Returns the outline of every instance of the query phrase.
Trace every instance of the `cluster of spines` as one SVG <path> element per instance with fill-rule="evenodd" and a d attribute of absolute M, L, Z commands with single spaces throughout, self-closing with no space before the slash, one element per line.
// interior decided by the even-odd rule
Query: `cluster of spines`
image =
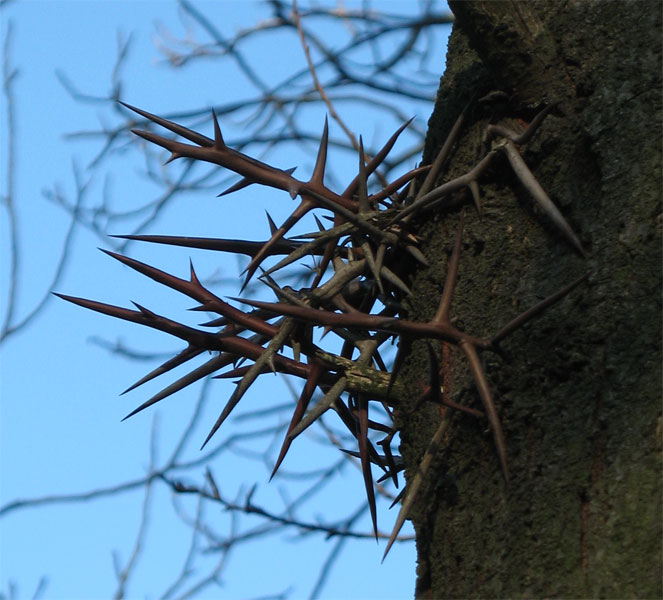
<path fill-rule="evenodd" d="M 201 326 L 219 329 L 213 333 L 184 325 L 135 304 L 137 311 L 61 294 L 64 299 L 105 314 L 158 329 L 186 341 L 186 348 L 132 385 L 126 392 L 210 350 L 219 353 L 156 394 L 124 418 L 135 414 L 208 375 L 240 380 L 202 446 L 206 445 L 259 375 L 268 372 L 288 373 L 305 380 L 271 476 L 275 474 L 295 438 L 332 407 L 356 440 L 376 538 L 377 522 L 371 464 L 377 464 L 397 486 L 397 473 L 403 468 L 399 457 L 392 454 L 391 443 L 397 429 L 369 419 L 369 401 L 380 400 L 388 414 L 404 392 L 396 383 L 403 352 L 400 352 L 389 374 L 379 348 L 392 338 L 400 338 L 402 348 L 415 339 L 438 340 L 457 346 L 466 357 L 483 405 L 484 412 L 457 404 L 440 391 L 439 366 L 431 348 L 430 380 L 422 393 L 422 399 L 440 402 L 489 420 L 504 478 L 509 478 L 505 441 L 492 393 L 478 353 L 487 350 L 497 351 L 500 340 L 553 304 L 585 279 L 585 275 L 520 315 L 488 339 L 470 335 L 451 324 L 450 311 L 459 265 L 463 226 L 462 211 L 439 304 L 430 322 L 415 322 L 400 317 L 401 299 L 410 293 L 400 258 L 404 252 L 425 265 L 426 261 L 408 227 L 413 218 L 433 208 L 462 188 L 468 189 L 479 213 L 481 209 L 478 179 L 499 152 L 504 153 L 518 178 L 559 230 L 580 254 L 585 254 L 576 235 L 529 170 L 515 145 L 527 143 L 551 107 L 540 112 L 522 134 L 498 125 L 487 126 L 487 134 L 495 140 L 492 148 L 465 174 L 435 187 L 434 183 L 462 126 L 464 114 L 460 116 L 432 167 L 415 168 L 376 193 L 368 194 L 367 179 L 387 156 L 406 124 L 400 127 L 377 154 L 367 162 L 360 139 L 358 173 L 340 196 L 324 186 L 329 126 L 325 124 L 312 176 L 307 182 L 293 178 L 294 169 L 281 170 L 227 147 L 214 114 L 214 139 L 124 103 L 126 107 L 196 145 L 181 143 L 147 131 L 131 130 L 137 135 L 172 152 L 169 161 L 183 157 L 213 163 L 239 174 L 243 179 L 219 195 L 225 195 L 255 183 L 287 191 L 292 198 L 301 197 L 299 205 L 279 228 L 268 216 L 271 235 L 265 242 L 170 236 L 130 235 L 126 239 L 240 253 L 250 257 L 243 289 L 267 256 L 284 255 L 283 259 L 260 276 L 275 293 L 279 302 L 273 303 L 234 298 L 256 309 L 250 313 L 239 310 L 204 287 L 191 266 L 189 279 L 182 279 L 141 262 L 110 251 L 105 252 L 136 271 L 197 301 L 195 309 L 219 315 Z M 319 257 L 311 287 L 297 291 L 279 287 L 270 275 L 307 255 Z M 289 239 L 285 236 L 303 216 L 314 209 L 326 209 L 333 213 L 333 226 L 326 230 L 316 217 L 319 231 Z M 319 326 L 337 333 L 343 340 L 342 352 L 332 355 L 313 342 L 312 329 Z M 386 434 L 379 443 L 385 454 L 379 454 L 369 438 L 369 429 Z M 403 507 L 411 505 L 418 486 L 406 487 Z M 387 552 L 407 515 L 402 510 L 387 547 Z M 358 373 L 374 377 L 364 388 L 356 384 Z M 308 406 L 317 389 L 324 394 L 312 409 Z M 416 194 L 415 177 L 428 171 Z M 293 359 L 283 354 L 282 348 L 290 347 Z M 334 273 L 323 282 L 331 264 Z M 246 359 L 253 361 L 249 366 L 239 365 Z"/>

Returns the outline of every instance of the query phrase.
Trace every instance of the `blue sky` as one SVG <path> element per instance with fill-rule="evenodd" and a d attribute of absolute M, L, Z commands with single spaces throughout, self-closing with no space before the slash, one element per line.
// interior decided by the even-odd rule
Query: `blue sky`
<path fill-rule="evenodd" d="M 155 197 L 159 190 L 145 175 L 138 140 L 111 160 L 103 173 L 88 168 L 100 145 L 98 138 L 65 138 L 65 133 L 98 129 L 101 124 L 118 123 L 113 106 L 77 104 L 55 75 L 58 69 L 80 90 L 95 96 L 108 95 L 119 36 L 133 35 L 131 50 L 123 75 L 122 99 L 156 113 L 196 108 L 247 96 L 245 84 L 226 62 L 203 61 L 184 69 L 169 69 L 155 43 L 164 28 L 183 38 L 188 30 L 205 40 L 199 28 L 181 20 L 176 1 L 50 1 L 10 2 L 0 8 L 3 45 L 11 22 L 10 62 L 19 70 L 14 86 L 17 132 L 15 152 L 16 172 L 14 199 L 20 231 L 21 280 L 18 292 L 17 319 L 29 313 L 48 288 L 69 224 L 67 213 L 44 195 L 55 190 L 70 201 L 76 195 L 75 171 L 81 184 L 89 182 L 84 201 L 93 208 L 105 193 L 116 207 L 132 207 L 138 198 Z M 0 507 L 16 500 L 81 493 L 144 477 L 149 464 L 151 430 L 157 422 L 157 466 L 167 460 L 189 419 L 203 386 L 194 386 L 125 422 L 119 420 L 172 379 L 119 396 L 123 390 L 152 368 L 155 363 L 127 360 L 90 341 L 94 336 L 144 352 L 176 352 L 180 347 L 166 336 L 92 313 L 51 298 L 36 320 L 0 345 Z M 118 585 L 113 565 L 114 553 L 122 569 L 131 556 L 141 518 L 144 487 L 85 502 L 53 503 L 12 511 L 0 518 L 0 595 L 31 598 L 42 576 L 48 579 L 45 598 L 106 598 L 114 595 Z M 227 556 L 218 585 L 205 588 L 198 598 L 259 598 L 289 590 L 292 598 L 308 597 L 334 541 L 292 530 L 246 543 Z M 159 312 L 175 315 L 191 305 L 120 265 L 96 249 L 116 243 L 80 227 L 72 238 L 71 259 L 56 290 L 125 306 L 133 299 Z M 288 214 L 290 200 L 254 191 L 237 199 L 215 199 L 216 192 L 195 193 L 172 202 L 148 231 L 154 233 L 263 239 L 268 231 L 263 204 L 278 223 Z M 174 506 L 193 518 L 197 506 L 191 498 L 178 498 L 175 506 L 166 485 L 154 484 L 144 548 L 127 584 L 126 598 L 161 598 L 183 566 L 192 532 L 177 515 Z M 349 541 L 329 576 L 321 598 L 399 598 L 412 596 L 415 576 L 414 543 L 397 544 L 381 566 L 384 541 Z M 269 467 L 247 455 L 252 443 L 239 440 L 210 464 L 225 496 L 235 499 L 257 482 L 254 502 L 277 511 L 284 505 L 280 492 L 296 493 L 304 484 L 269 479 Z M 127 253 L 183 276 L 192 257 L 200 275 L 219 274 L 230 279 L 225 296 L 238 294 L 238 261 L 174 248 L 146 248 L 132 244 Z M 360 471 L 349 466 L 308 504 L 303 517 L 330 521 L 356 509 L 364 499 Z M 261 2 L 194 2 L 225 34 L 250 25 L 269 14 Z M 304 56 L 292 36 L 257 50 L 251 58 L 268 80 L 287 72 L 292 62 L 305 66 Z M 290 471 L 311 469 L 335 461 L 338 453 L 317 434 L 293 445 L 287 460 Z M 207 405 L 183 456 L 190 461 L 200 457 L 198 447 L 233 384 L 217 380 L 209 385 Z M 350 128 L 377 143 L 386 140 L 397 124 L 377 122 L 366 112 L 339 107 Z M 290 392 L 278 377 L 249 392 L 246 411 L 287 401 Z M 9 276 L 8 223 L 4 207 L 0 224 L 2 300 L 0 315 L 5 319 Z M 0 176 L 4 196 L 7 183 L 7 106 L 2 97 Z M 313 161 L 305 154 L 269 157 L 282 169 L 298 164 L 303 178 Z M 221 444 L 235 433 L 270 424 L 268 420 L 249 424 L 231 419 L 216 437 Z M 199 559 L 196 571 L 178 593 L 191 588 L 220 558 L 212 552 Z M 423 131 L 433 106 L 432 101 L 402 107 Z M 224 536 L 233 525 L 231 515 L 208 504 L 207 516 Z M 389 532 L 397 514 L 383 501 L 378 505 L 381 530 Z M 325 112 L 311 109 L 309 131 L 321 131 Z M 380 5 L 395 12 L 416 9 L 416 3 L 392 1 Z M 447 28 L 439 28 L 439 67 L 441 76 Z M 261 522 L 255 517 L 241 516 L 239 527 L 248 530 Z M 203 472 L 194 469 L 185 476 L 200 482 Z M 241 129 L 222 121 L 224 131 L 241 133 Z M 363 518 L 357 529 L 368 532 L 370 522 Z M 332 123 L 330 134 L 340 139 L 343 133 Z M 331 155 L 341 165 L 350 158 Z M 333 36 L 335 31 L 322 29 L 320 35 Z M 264 452 L 270 438 L 260 440 Z"/>

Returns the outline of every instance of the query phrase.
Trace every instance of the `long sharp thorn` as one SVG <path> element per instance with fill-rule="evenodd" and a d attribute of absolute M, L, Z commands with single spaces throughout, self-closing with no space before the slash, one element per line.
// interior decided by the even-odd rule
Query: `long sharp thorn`
<path fill-rule="evenodd" d="M 506 482 L 508 483 L 509 479 L 509 474 L 506 455 L 506 449 L 503 431 L 495 406 L 492 393 L 488 384 L 475 347 L 470 342 L 462 341 L 459 345 L 467 357 L 475 382 L 484 406 L 485 411 L 492 429 L 496 448 Z"/>
<path fill-rule="evenodd" d="M 328 143 L 328 120 L 326 115 L 323 131 L 313 172 L 309 182 L 310 183 L 315 185 L 324 186 L 324 177 L 327 157 Z"/>
<path fill-rule="evenodd" d="M 434 323 L 446 323 L 449 319 L 449 311 L 453 297 L 454 290 L 456 282 L 459 262 L 462 244 L 462 237 L 464 222 L 464 211 L 461 210 L 460 218 L 455 237 L 452 253 L 447 266 L 447 273 L 441 299 L 438 308 L 432 321 Z"/>
<path fill-rule="evenodd" d="M 359 141 L 359 156 L 358 193 L 359 213 L 369 212 L 367 185 L 367 176 L 364 150 L 362 137 L 360 134 Z"/>
<path fill-rule="evenodd" d="M 170 245 L 174 245 L 208 250 L 219 251 L 242 254 L 253 257 L 260 251 L 267 242 L 238 240 L 232 239 L 154 235 L 114 235 L 110 237 Z M 295 242 L 288 240 L 279 240 L 269 251 L 268 255 L 279 254 L 287 254 L 299 246 L 300 242 Z"/>
<path fill-rule="evenodd" d="M 384 278 L 390 282 L 393 285 L 398 288 L 402 291 L 407 295 L 411 295 L 411 291 L 407 285 L 394 273 L 387 266 L 381 266 L 380 272 Z"/>
<path fill-rule="evenodd" d="M 555 106 L 557 103 L 551 103 L 543 109 L 536 115 L 527 128 L 521 135 L 514 140 L 518 144 L 527 144 L 534 134 L 544 119 Z"/>
<path fill-rule="evenodd" d="M 421 187 L 417 192 L 415 200 L 417 200 L 430 191 L 439 173 L 449 154 L 462 127 L 469 105 L 469 103 L 459 116 L 456 121 L 444 142 L 432 166 Z"/>
<path fill-rule="evenodd" d="M 123 391 L 120 395 L 123 395 L 151 380 L 171 370 L 204 352 L 204 349 L 200 348 L 187 347 L 177 355 L 168 360 L 158 367 L 143 377 L 135 383 Z"/>
<path fill-rule="evenodd" d="M 523 185 L 529 192 L 540 207 L 577 250 L 584 258 L 585 253 L 580 242 L 571 227 L 553 202 L 531 172 L 515 146 L 510 140 L 506 140 L 502 147 L 516 175 Z"/>
<path fill-rule="evenodd" d="M 218 121 L 217 116 L 214 110 L 212 110 L 212 114 L 214 126 L 214 149 L 221 151 L 227 148 L 222 135 Z"/>
<path fill-rule="evenodd" d="M 268 212 L 266 211 L 265 211 L 269 226 L 270 232 L 271 236 L 272 235 L 276 232 L 278 228 Z"/>
<path fill-rule="evenodd" d="M 197 287 L 201 288 L 203 287 L 196 273 L 195 272 L 193 264 L 191 258 L 190 261 L 190 282 Z"/>
<path fill-rule="evenodd" d="M 537 316 L 547 308 L 565 296 L 577 286 L 588 278 L 589 274 L 585 274 L 575 280 L 560 290 L 549 296 L 512 320 L 508 324 L 498 331 L 492 339 L 492 343 L 496 344 L 528 321 Z"/>
<path fill-rule="evenodd" d="M 375 495 L 369 457 L 368 442 L 368 401 L 361 396 L 358 401 L 358 423 L 359 425 L 357 434 L 362 472 L 367 495 L 367 499 L 371 516 L 376 542 L 378 541 L 378 535 L 376 509 Z"/>
<path fill-rule="evenodd" d="M 425 266 L 429 266 L 429 263 L 424 254 L 416 246 L 408 244 L 405 249 L 413 258 Z"/>
<path fill-rule="evenodd" d="M 293 440 L 288 435 L 301 420 L 307 408 L 311 398 L 317 386 L 320 377 L 322 373 L 322 367 L 321 363 L 316 362 L 311 365 L 311 369 L 294 411 L 289 425 L 278 457 L 272 472 L 270 476 L 270 480 L 274 477 L 280 465 L 284 459 Z"/>
<path fill-rule="evenodd" d="M 322 232 L 326 231 L 326 229 L 317 216 L 317 215 L 313 214 L 317 226 L 320 232 Z"/>
<path fill-rule="evenodd" d="M 123 102 L 119 101 L 122 105 L 136 113 L 182 137 L 199 145 L 205 147 L 210 147 L 214 146 L 214 141 L 201 134 L 187 128 L 178 124 Z"/>
<path fill-rule="evenodd" d="M 367 240 L 363 240 L 360 245 L 368 264 L 375 281 L 379 289 L 380 293 L 384 294 L 384 290 L 380 276 L 380 271 L 378 268 L 376 260 L 370 245 Z"/>
<path fill-rule="evenodd" d="M 391 478 L 396 488 L 399 488 L 397 472 L 404 469 L 404 464 L 402 464 L 400 469 L 397 468 L 390 446 L 390 439 L 389 437 L 379 442 L 383 447 L 385 454 L 384 459 L 388 469 L 387 473 L 383 476 L 384 479 Z"/>
<path fill-rule="evenodd" d="M 539 112 L 534 118 L 523 133 L 519 134 L 508 128 L 501 125 L 492 125 L 488 126 L 487 130 L 489 134 L 502 136 L 517 144 L 522 145 L 527 144 L 533 136 L 543 120 L 556 104 L 554 103 L 549 105 Z"/>
<path fill-rule="evenodd" d="M 217 197 L 221 197 L 227 195 L 245 188 L 253 184 L 258 183 L 257 180 L 245 177 L 239 181 L 217 195 Z M 283 171 L 290 175 L 297 169 L 294 167 Z"/>
<path fill-rule="evenodd" d="M 100 248 L 101 251 L 136 271 L 152 279 L 157 282 L 189 295 L 191 294 L 190 283 L 185 280 L 176 277 L 157 268 L 112 251 Z"/>
<path fill-rule="evenodd" d="M 217 197 L 222 197 L 245 188 L 254 183 L 257 183 L 253 180 L 248 178 L 243 178 L 236 183 L 232 185 L 217 195 Z"/>
<path fill-rule="evenodd" d="M 292 441 L 312 424 L 335 403 L 336 399 L 344 392 L 348 381 L 345 377 L 341 377 L 325 394 L 303 417 L 295 427 L 288 433 L 287 437 Z"/>
<path fill-rule="evenodd" d="M 323 253 L 323 255 L 318 265 L 318 271 L 311 285 L 312 288 L 317 288 L 323 277 L 331 261 L 336 249 L 336 238 L 328 242 Z"/>
<path fill-rule="evenodd" d="M 254 256 L 244 271 L 247 275 L 240 291 L 243 291 L 264 258 L 269 255 L 270 251 L 297 222 L 315 206 L 310 200 L 302 199 L 301 203 L 278 229 L 274 231 L 270 238 Z"/>
<path fill-rule="evenodd" d="M 146 317 L 141 312 L 95 301 L 53 292 L 53 294 L 67 301 L 88 309 L 117 318 L 133 322 L 137 322 L 142 324 L 146 323 Z"/>
<path fill-rule="evenodd" d="M 203 449 L 241 399 L 246 391 L 260 374 L 265 365 L 269 365 L 274 371 L 273 358 L 274 354 L 279 350 L 289 335 L 294 325 L 292 321 L 284 321 L 278 332 L 272 339 L 269 345 L 255 361 L 248 370 L 237 386 L 202 445 L 201 450 Z"/>
<path fill-rule="evenodd" d="M 175 393 L 217 370 L 232 362 L 233 356 L 225 353 L 215 357 L 205 363 L 171 384 L 135 409 L 122 419 L 123 421 L 140 412 L 167 397 Z"/>
<path fill-rule="evenodd" d="M 58 297 L 88 309 L 117 318 L 146 326 L 169 334 L 184 340 L 189 344 L 210 346 L 213 348 L 217 348 L 217 338 L 209 334 L 181 324 L 156 314 L 137 304 L 138 311 L 94 301 L 61 294 L 53 292 Z"/>
<path fill-rule="evenodd" d="M 241 398 L 248 387 L 248 385 L 241 385 L 247 378 L 254 379 L 264 368 L 262 364 L 258 369 L 254 369 L 255 362 L 247 371 L 242 379 L 238 384 L 212 428 L 201 446 L 200 450 L 204 449 L 207 444 L 223 423 L 232 410 L 234 409 L 241 399 Z"/>
<path fill-rule="evenodd" d="M 473 180 L 469 182 L 468 186 L 471 192 L 473 199 L 473 201 L 479 217 L 482 217 L 482 211 L 480 191 L 479 186 L 476 180 Z"/>
<path fill-rule="evenodd" d="M 400 135 L 404 130 L 412 121 L 415 118 L 413 117 L 401 126 L 396 131 L 381 149 L 366 166 L 366 172 L 367 176 L 374 172 L 388 154 Z M 345 197 L 350 197 L 357 189 L 359 181 L 359 176 L 357 176 L 346 189 L 342 195 Z"/>
<path fill-rule="evenodd" d="M 430 169 L 430 165 L 419 167 L 412 170 L 391 183 L 374 195 L 369 196 L 370 204 L 374 206 L 396 192 L 404 185 L 422 173 L 426 172 Z"/>
<path fill-rule="evenodd" d="M 413 479 L 404 489 L 402 493 L 404 497 L 398 516 L 385 550 L 382 560 L 383 562 L 396 539 L 413 505 L 434 457 L 437 453 L 445 434 L 450 421 L 450 415 L 442 420 L 427 449 L 425 454 Z"/>

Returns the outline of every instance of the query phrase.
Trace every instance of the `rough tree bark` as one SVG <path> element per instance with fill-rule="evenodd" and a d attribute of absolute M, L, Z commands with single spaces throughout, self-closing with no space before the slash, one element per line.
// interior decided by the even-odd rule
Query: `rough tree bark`
<path fill-rule="evenodd" d="M 661 2 L 498 2 L 451 1 L 457 19 L 448 47 L 447 67 L 430 124 L 425 161 L 429 163 L 466 102 L 499 91 L 473 106 L 445 178 L 463 173 L 478 159 L 487 123 L 529 121 L 543 105 L 558 103 L 525 151 L 525 160 L 578 234 L 588 255 L 583 259 L 541 216 L 504 160 L 482 178 L 483 218 L 467 207 L 459 279 L 452 310 L 466 331 L 489 337 L 516 314 L 588 271 L 591 278 L 557 305 L 504 342 L 510 361 L 486 353 L 483 357 L 504 427 L 512 481 L 505 485 L 488 424 L 456 412 L 426 487 L 411 515 L 417 533 L 418 567 L 416 597 L 576 597 L 661 597 Z M 419 231 L 426 254 L 440 258 L 414 275 L 411 317 L 429 320 L 437 304 L 459 214 L 458 207 L 431 214 Z M 399 413 L 403 424 L 401 449 L 411 478 L 442 415 L 430 404 Z M 446 347 L 443 384 L 452 398 L 465 389 L 463 401 L 481 406 L 461 355 Z M 412 385 L 427 377 L 428 361 L 415 345 L 402 374 Z"/>

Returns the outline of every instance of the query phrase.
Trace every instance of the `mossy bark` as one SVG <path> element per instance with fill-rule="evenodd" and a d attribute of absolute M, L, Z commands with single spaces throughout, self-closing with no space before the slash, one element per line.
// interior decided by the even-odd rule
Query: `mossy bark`
<path fill-rule="evenodd" d="M 438 301 L 461 205 L 465 204 L 463 251 L 451 315 L 466 332 L 489 337 L 514 316 L 588 271 L 588 282 L 502 343 L 510 361 L 485 352 L 482 358 L 498 405 L 506 439 L 511 481 L 504 483 L 488 422 L 456 412 L 428 483 L 411 515 L 417 535 L 418 561 L 417 598 L 661 597 L 661 45 L 661 2 L 517 2 L 451 1 L 456 20 L 448 49 L 447 66 L 431 121 L 424 161 L 431 162 L 460 111 L 474 98 L 463 132 L 443 180 L 465 173 L 485 149 L 484 131 L 489 122 L 523 126 L 546 104 L 557 104 L 523 152 L 526 162 L 577 233 L 588 255 L 583 259 L 538 210 L 503 159 L 480 179 L 484 213 L 480 219 L 468 198 L 457 197 L 424 219 L 418 232 L 431 265 L 414 273 L 410 318 L 430 320 Z M 415 399 L 399 413 L 403 453 L 411 479 L 441 416 L 439 406 L 416 406 Z M 461 352 L 444 347 L 443 392 L 477 408 L 482 408 Z M 428 354 L 420 343 L 414 344 L 402 373 L 412 386 L 428 378 Z"/>

